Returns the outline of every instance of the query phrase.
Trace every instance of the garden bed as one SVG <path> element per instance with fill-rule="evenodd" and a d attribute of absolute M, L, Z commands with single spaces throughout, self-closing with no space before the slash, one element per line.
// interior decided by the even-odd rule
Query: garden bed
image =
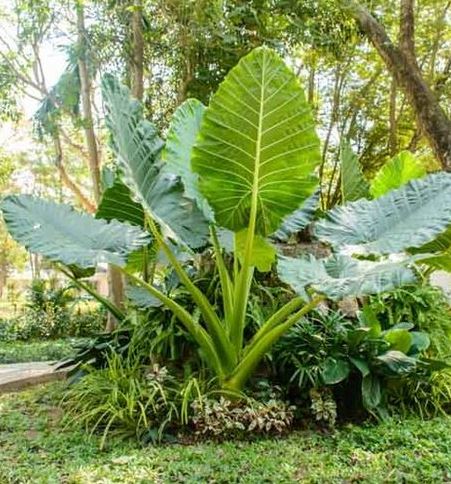
<path fill-rule="evenodd" d="M 77 338 L 60 338 L 62 339 L 48 340 L 16 341 L 0 341 L 0 364 L 17 363 L 49 361 L 55 361 L 70 357 L 74 354 L 74 345 L 84 340 Z"/>
<path fill-rule="evenodd" d="M 141 448 L 135 444 L 109 438 L 105 450 L 99 451 L 99 439 L 95 436 L 91 438 L 76 428 L 64 428 L 61 422 L 62 415 L 57 403 L 62 393 L 62 383 L 53 383 L 18 394 L 0 396 L 0 447 L 2 455 L 2 465 L 0 469 L 0 481 L 6 483 L 85 483 L 102 482 L 134 483 L 139 482 L 241 482 L 245 483 L 282 482 L 328 483 L 341 482 L 448 482 L 451 478 L 451 419 L 444 417 L 422 422 L 419 418 L 407 418 L 401 422 L 393 420 L 377 425 L 355 426 L 347 425 L 330 434 L 313 431 L 294 432 L 282 439 L 267 439 L 250 442 L 201 443 L 187 446 L 178 444 Z"/>

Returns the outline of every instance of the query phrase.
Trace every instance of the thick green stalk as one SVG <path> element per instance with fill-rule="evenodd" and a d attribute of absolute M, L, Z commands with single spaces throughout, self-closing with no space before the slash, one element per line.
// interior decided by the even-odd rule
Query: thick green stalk
<path fill-rule="evenodd" d="M 243 387 L 245 383 L 263 357 L 268 351 L 286 331 L 292 327 L 299 319 L 317 306 L 324 298 L 324 296 L 317 296 L 309 303 L 286 320 L 286 322 L 276 326 L 257 341 L 254 345 L 252 349 L 247 352 L 246 356 L 242 359 L 224 385 L 225 389 L 232 391 L 240 391 Z"/>
<path fill-rule="evenodd" d="M 259 329 L 245 348 L 244 351 L 244 355 L 246 355 L 260 339 L 268 333 L 268 332 L 281 323 L 296 310 L 300 308 L 304 302 L 301 297 L 295 297 L 283 306 L 269 318 L 263 324 Z"/>
<path fill-rule="evenodd" d="M 235 348 L 240 352 L 243 345 L 243 336 L 245 324 L 245 320 L 251 283 L 254 269 L 251 264 L 254 242 L 258 205 L 260 174 L 261 141 L 262 137 L 264 112 L 265 70 L 263 67 L 260 92 L 260 102 L 255 153 L 255 164 L 253 178 L 251 198 L 251 206 L 243 261 L 236 286 L 234 298 L 235 308 L 232 324 L 231 339 Z"/>
<path fill-rule="evenodd" d="M 225 329 L 209 301 L 203 293 L 195 286 L 171 250 L 162 237 L 154 221 L 150 217 L 148 221 L 150 229 L 156 240 L 168 258 L 184 286 L 190 293 L 200 310 L 202 314 L 213 341 L 227 368 L 230 370 L 235 366 L 237 355 L 227 336 Z"/>
<path fill-rule="evenodd" d="M 174 314 L 183 324 L 199 345 L 204 351 L 211 365 L 215 370 L 218 376 L 222 380 L 224 377 L 224 370 L 221 359 L 210 336 L 200 324 L 194 320 L 188 312 L 180 305 L 153 286 L 123 269 L 121 269 L 124 274 L 138 285 L 144 288 L 153 296 L 157 298 L 167 307 L 171 310 Z"/>
<path fill-rule="evenodd" d="M 221 249 L 215 228 L 212 225 L 211 230 L 211 236 L 212 238 L 216 261 L 220 278 L 222 292 L 225 320 L 228 328 L 230 331 L 230 323 L 233 312 L 233 284 L 223 258 Z"/>

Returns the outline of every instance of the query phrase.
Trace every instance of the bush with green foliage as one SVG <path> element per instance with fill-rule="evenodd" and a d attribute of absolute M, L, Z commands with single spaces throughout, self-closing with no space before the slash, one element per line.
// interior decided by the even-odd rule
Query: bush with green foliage
<path fill-rule="evenodd" d="M 74 291 L 73 285 L 58 287 L 51 281 L 34 280 L 29 290 L 24 312 L 18 316 L 7 320 L 0 321 L 0 341 L 52 339 L 67 337 L 84 337 L 93 335 L 103 330 L 104 322 L 104 309 L 97 304 L 87 304 L 80 301 L 78 291 Z"/>

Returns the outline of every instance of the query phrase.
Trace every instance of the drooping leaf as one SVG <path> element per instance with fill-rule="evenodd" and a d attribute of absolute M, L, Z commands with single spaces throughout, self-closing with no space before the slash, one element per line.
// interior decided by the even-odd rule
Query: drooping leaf
<path fill-rule="evenodd" d="M 405 353 L 407 353 L 410 348 L 412 344 L 412 337 L 408 330 L 399 328 L 393 328 L 386 331 L 384 335 L 384 339 L 390 343 L 390 349 L 398 351 Z"/>
<path fill-rule="evenodd" d="M 129 253 L 148 243 L 148 236 L 140 228 L 114 220 L 110 222 L 94 218 L 90 215 L 77 212 L 67 205 L 58 204 L 26 195 L 13 195 L 5 198 L 1 205 L 5 221 L 10 232 L 14 239 L 31 251 L 44 255 L 53 261 L 61 262 L 68 265 L 74 264 L 82 268 L 89 268 L 101 263 L 108 263 L 123 266 Z"/>
<path fill-rule="evenodd" d="M 319 205 L 319 191 L 316 191 L 314 194 L 307 198 L 297 210 L 284 218 L 280 227 L 271 237 L 281 241 L 287 241 L 289 237 L 305 228 L 313 219 L 315 212 Z"/>
<path fill-rule="evenodd" d="M 144 211 L 141 205 L 133 200 L 130 189 L 118 179 L 116 179 L 113 184 L 103 192 L 101 201 L 96 213 L 96 218 L 107 220 L 117 220 L 121 222 L 128 222 L 133 225 L 144 227 Z"/>
<path fill-rule="evenodd" d="M 237 233 L 249 226 L 251 205 L 256 208 L 256 232 L 265 237 L 279 228 L 283 218 L 296 210 L 313 192 L 317 184 L 313 171 L 320 161 L 319 141 L 315 132 L 312 114 L 296 76 L 274 52 L 266 48 L 258 48 L 242 59 L 229 73 L 212 99 L 204 115 L 197 143 L 193 150 L 192 165 L 195 172 L 199 174 L 200 189 L 213 209 L 216 223 Z"/>
<path fill-rule="evenodd" d="M 345 360 L 332 358 L 328 358 L 325 362 L 322 369 L 321 375 L 323 380 L 326 385 L 332 385 L 340 382 L 346 379 L 350 372 L 350 368 L 349 363 Z"/>
<path fill-rule="evenodd" d="M 390 350 L 383 354 L 376 357 L 376 359 L 383 364 L 392 372 L 398 375 L 411 373 L 415 369 L 417 364 L 415 359 L 406 355 L 402 351 Z"/>
<path fill-rule="evenodd" d="M 381 403 L 381 390 L 380 381 L 378 377 L 372 374 L 367 374 L 362 380 L 362 398 L 364 406 L 369 410 L 374 409 Z"/>
<path fill-rule="evenodd" d="M 124 181 L 144 207 L 158 222 L 166 234 L 183 242 L 193 248 L 199 247 L 205 244 L 208 238 L 208 225 L 202 213 L 193 201 L 184 196 L 184 189 L 179 177 L 168 172 L 168 167 L 161 163 L 160 156 L 163 144 L 154 126 L 142 117 L 142 109 L 140 103 L 132 98 L 128 89 L 111 76 L 104 76 L 102 83 L 102 91 L 107 111 L 106 121 L 112 135 L 112 145 L 124 174 Z"/>
<path fill-rule="evenodd" d="M 342 198 L 344 202 L 354 201 L 363 198 L 368 198 L 369 190 L 369 186 L 362 173 L 358 157 L 353 151 L 349 142 L 342 142 L 340 148 L 341 174 L 341 184 Z"/>
<path fill-rule="evenodd" d="M 348 256 L 334 255 L 326 259 L 316 259 L 312 256 L 301 259 L 296 259 L 288 257 L 280 257 L 278 264 L 278 274 L 281 280 L 291 286 L 299 295 L 306 297 L 306 289 L 310 288 L 317 292 L 327 295 L 330 299 L 338 300 L 348 296 L 356 296 L 377 293 L 390 290 L 400 286 L 414 282 L 416 278 L 412 270 L 400 264 L 389 262 L 378 262 L 357 260 Z"/>
<path fill-rule="evenodd" d="M 316 234 L 322 240 L 328 242 L 335 248 L 355 253 L 368 254 L 384 254 L 400 252 L 412 247 L 419 247 L 432 239 L 445 230 L 451 222 L 451 173 L 438 173 L 412 181 L 400 188 L 371 201 L 361 200 L 339 207 L 335 208 L 328 213 L 326 219 L 319 222 L 316 226 Z"/>
<path fill-rule="evenodd" d="M 213 213 L 206 200 L 202 195 L 199 190 L 198 174 L 193 171 L 191 167 L 191 152 L 197 138 L 202 118 L 206 108 L 201 102 L 195 99 L 189 99 L 179 106 L 173 114 L 162 156 L 163 160 L 167 163 L 169 171 L 179 176 L 183 182 L 185 195 L 190 199 L 195 201 L 198 207 L 210 221 L 213 217 Z"/>
<path fill-rule="evenodd" d="M 390 160 L 380 169 L 371 183 L 370 189 L 372 197 L 377 198 L 392 190 L 400 187 L 413 179 L 421 178 L 426 175 L 426 170 L 417 160 L 411 152 L 407 151 L 403 151 Z"/>
<path fill-rule="evenodd" d="M 260 235 L 254 236 L 252 252 L 251 265 L 255 266 L 260 272 L 267 272 L 271 270 L 271 266 L 275 262 L 276 256 L 276 249 Z M 242 261 L 244 257 L 246 241 L 247 239 L 247 230 L 243 230 L 235 234 L 236 251 L 238 258 Z"/>
<path fill-rule="evenodd" d="M 370 368 L 368 364 L 364 359 L 357 357 L 349 357 L 349 359 L 353 364 L 361 373 L 363 377 L 365 377 L 370 374 Z"/>

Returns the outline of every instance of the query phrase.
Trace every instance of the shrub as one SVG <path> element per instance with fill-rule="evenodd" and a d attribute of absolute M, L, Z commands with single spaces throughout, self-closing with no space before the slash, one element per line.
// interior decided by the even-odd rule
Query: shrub
<path fill-rule="evenodd" d="M 305 395 L 310 389 L 310 395 L 316 397 L 312 404 L 312 410 L 320 415 L 323 403 L 317 391 L 327 386 L 334 388 L 335 395 L 344 411 L 351 405 L 354 413 L 358 412 L 359 401 L 367 411 L 382 417 L 387 413 L 387 400 L 394 388 L 405 388 L 407 382 L 429 381 L 434 371 L 446 368 L 446 363 L 425 357 L 430 342 L 427 334 L 413 330 L 413 324 L 401 323 L 383 330 L 369 307 L 365 307 L 361 314 L 361 321 L 352 321 L 331 310 L 325 314 L 317 313 L 316 317 L 305 319 L 296 325 L 290 333 L 283 338 L 273 353 L 276 370 L 280 378 L 297 388 L 300 395 Z"/>
<path fill-rule="evenodd" d="M 193 416 L 191 420 L 197 434 L 217 438 L 229 438 L 250 437 L 263 434 L 282 434 L 290 428 L 294 417 L 294 407 L 284 402 L 276 400 L 270 400 L 266 402 L 261 402 L 254 399 L 247 399 L 232 401 L 220 396 L 219 400 L 208 398 L 192 402 Z"/>

